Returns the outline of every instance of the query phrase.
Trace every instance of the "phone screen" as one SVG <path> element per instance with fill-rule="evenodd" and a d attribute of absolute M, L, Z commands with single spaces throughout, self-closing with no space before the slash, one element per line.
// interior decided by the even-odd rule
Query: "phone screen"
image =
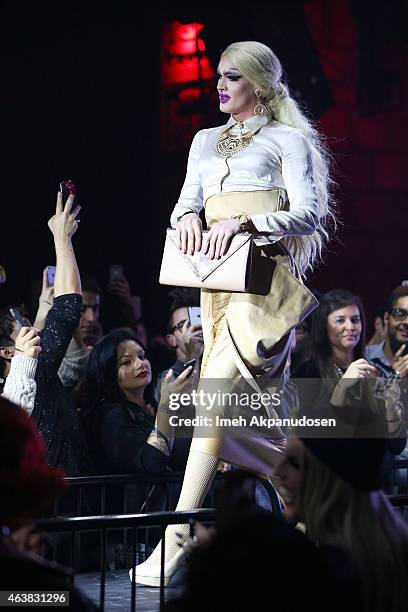
<path fill-rule="evenodd" d="M 19 312 L 19 311 L 13 308 L 10 308 L 9 311 L 19 330 L 24 326 L 26 326 L 26 322 L 22 316 Z"/>
<path fill-rule="evenodd" d="M 109 276 L 110 282 L 111 282 L 119 278 L 123 278 L 124 276 L 123 266 L 119 265 L 111 265 L 110 268 L 109 272 Z"/>
<path fill-rule="evenodd" d="M 199 307 L 189 307 L 188 310 L 189 317 L 190 323 L 193 326 L 200 326 L 202 325 L 201 318 L 201 308 Z"/>
<path fill-rule="evenodd" d="M 75 185 L 72 181 L 68 179 L 68 180 L 61 181 L 60 186 L 60 190 L 62 194 L 63 204 L 65 205 L 68 198 L 70 194 L 74 195 L 74 206 L 78 205 L 78 191 Z"/>
<path fill-rule="evenodd" d="M 47 266 L 47 277 L 49 287 L 54 286 L 55 278 L 56 267 L 54 266 Z"/>
<path fill-rule="evenodd" d="M 62 194 L 63 205 L 65 205 L 70 195 L 74 195 L 74 199 L 71 210 L 76 209 L 74 208 L 80 204 L 79 199 L 78 190 L 75 184 L 70 180 L 65 180 L 60 182 L 60 190 Z M 80 221 L 79 214 L 76 214 L 76 221 L 78 222 Z"/>

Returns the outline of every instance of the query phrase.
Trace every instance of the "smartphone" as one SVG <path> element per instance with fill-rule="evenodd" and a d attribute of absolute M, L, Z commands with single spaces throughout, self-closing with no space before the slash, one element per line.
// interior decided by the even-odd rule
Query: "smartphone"
<path fill-rule="evenodd" d="M 54 266 L 47 266 L 47 276 L 48 286 L 54 286 L 55 279 L 56 267 Z"/>
<path fill-rule="evenodd" d="M 193 368 L 188 376 L 191 376 L 192 372 L 193 373 L 195 365 L 196 365 L 196 359 L 192 359 L 192 360 L 185 362 L 184 365 L 183 371 L 185 371 L 188 367 L 193 366 Z"/>
<path fill-rule="evenodd" d="M 65 206 L 66 202 L 67 202 L 68 198 L 71 194 L 74 195 L 74 201 L 72 207 L 72 211 L 79 203 L 78 190 L 75 184 L 69 179 L 60 182 L 60 190 L 62 194 L 63 205 Z M 75 220 L 79 220 L 77 216 Z"/>
<path fill-rule="evenodd" d="M 10 307 L 9 311 L 19 330 L 23 327 L 27 325 L 26 322 L 22 316 L 17 309 L 11 308 Z"/>
<path fill-rule="evenodd" d="M 109 278 L 110 282 L 111 282 L 119 278 L 123 278 L 124 277 L 124 273 L 123 266 L 119 265 L 111 265 L 109 271 Z"/>
<path fill-rule="evenodd" d="M 401 355 L 402 356 L 406 356 L 408 353 L 408 342 L 405 343 L 405 348 Z"/>
<path fill-rule="evenodd" d="M 188 313 L 190 324 L 193 326 L 200 326 L 202 325 L 201 318 L 201 308 L 199 307 L 188 307 Z"/>

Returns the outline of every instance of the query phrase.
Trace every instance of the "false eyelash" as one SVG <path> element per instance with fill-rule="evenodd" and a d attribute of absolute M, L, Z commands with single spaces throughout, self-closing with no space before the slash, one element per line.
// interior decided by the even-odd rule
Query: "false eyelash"
<path fill-rule="evenodd" d="M 241 75 L 237 76 L 233 75 L 228 75 L 227 78 L 232 81 L 239 81 L 237 80 L 241 79 Z M 218 73 L 216 73 L 216 79 L 217 81 L 223 76 Z"/>

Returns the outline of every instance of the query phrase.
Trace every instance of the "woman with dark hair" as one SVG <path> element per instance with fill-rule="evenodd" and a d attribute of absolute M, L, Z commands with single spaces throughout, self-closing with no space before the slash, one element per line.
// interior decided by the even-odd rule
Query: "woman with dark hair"
<path fill-rule="evenodd" d="M 297 367 L 295 374 L 296 379 L 315 379 L 314 383 L 299 383 L 302 410 L 308 414 L 312 413 L 327 417 L 332 409 L 337 419 L 337 430 L 340 424 L 345 427 L 343 434 L 368 436 L 372 435 L 396 438 L 392 445 L 396 453 L 403 442 L 402 434 L 405 429 L 398 380 L 391 381 L 381 377 L 381 370 L 364 358 L 365 342 L 365 320 L 363 306 L 360 298 L 347 291 L 338 289 L 323 294 L 319 306 L 313 314 L 311 330 L 306 351 L 307 359 Z"/>
<path fill-rule="evenodd" d="M 344 290 L 336 289 L 322 295 L 319 306 L 311 316 L 311 327 L 307 343 L 305 359 L 297 368 L 295 374 L 310 377 L 317 375 L 323 378 L 330 377 L 333 373 L 333 369 L 340 368 L 345 372 L 352 362 L 364 358 L 365 334 L 365 320 L 363 307 L 360 297 Z M 359 364 L 361 373 L 365 372 L 376 373 L 375 368 L 367 362 Z"/>
<path fill-rule="evenodd" d="M 142 344 L 131 331 L 123 329 L 111 332 L 102 338 L 95 346 L 89 357 L 83 391 L 83 413 L 90 444 L 99 471 L 107 473 L 114 472 L 161 472 L 175 464 L 180 465 L 180 458 L 174 445 L 174 429 L 169 425 L 168 407 L 170 393 L 177 393 L 194 384 L 196 373 L 191 366 L 183 371 L 173 382 L 171 369 L 163 381 L 159 405 L 156 412 L 150 387 L 152 378 L 151 367 Z"/>

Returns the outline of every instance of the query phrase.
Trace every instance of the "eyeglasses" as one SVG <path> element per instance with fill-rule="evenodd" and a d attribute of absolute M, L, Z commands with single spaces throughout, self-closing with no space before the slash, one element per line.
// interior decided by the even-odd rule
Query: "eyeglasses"
<path fill-rule="evenodd" d="M 183 327 L 187 320 L 183 320 L 173 326 L 171 329 L 171 333 L 174 333 L 177 329 L 180 333 L 181 332 Z"/>
<path fill-rule="evenodd" d="M 399 308 L 394 308 L 390 310 L 390 314 L 392 315 L 394 319 L 398 321 L 402 321 L 406 319 L 408 316 L 408 311 L 407 309 Z"/>

